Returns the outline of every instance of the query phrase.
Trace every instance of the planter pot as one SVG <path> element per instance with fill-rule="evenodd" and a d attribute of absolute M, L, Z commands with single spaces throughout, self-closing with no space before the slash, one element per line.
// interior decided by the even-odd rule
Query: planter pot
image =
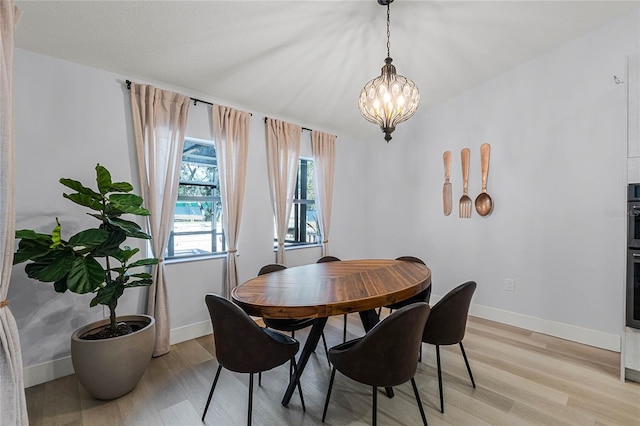
<path fill-rule="evenodd" d="M 87 325 L 74 331 L 71 337 L 71 353 L 73 366 L 78 380 L 83 387 L 95 398 L 104 400 L 115 399 L 131 391 L 137 384 L 146 370 L 151 359 L 155 342 L 155 321 L 153 317 L 145 315 L 130 315 L 117 318 L 118 322 L 126 322 L 135 329 L 139 327 L 139 330 L 127 335 L 101 340 L 84 340 L 79 337 L 91 333 L 109 323 L 108 319 L 101 320 Z"/>

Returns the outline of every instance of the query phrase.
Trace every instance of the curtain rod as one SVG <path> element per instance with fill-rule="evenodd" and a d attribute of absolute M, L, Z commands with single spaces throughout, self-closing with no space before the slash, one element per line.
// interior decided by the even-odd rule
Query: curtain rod
<path fill-rule="evenodd" d="M 191 97 L 189 98 L 194 101 L 194 107 L 198 102 L 210 105 L 214 105 L 213 103 L 195 98 Z M 131 84 L 133 83 L 129 80 L 126 80 L 126 85 L 128 90 L 130 90 Z M 248 113 L 252 116 L 254 114 L 250 113 Z"/>
<path fill-rule="evenodd" d="M 311 131 L 313 130 L 305 127 L 301 127 L 302 130 Z M 266 122 L 269 117 L 265 117 L 264 119 L 265 123 L 266 123 Z"/>

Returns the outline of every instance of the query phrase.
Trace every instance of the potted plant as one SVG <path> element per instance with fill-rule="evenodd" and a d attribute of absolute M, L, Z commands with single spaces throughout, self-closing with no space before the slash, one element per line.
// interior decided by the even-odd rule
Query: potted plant
<path fill-rule="evenodd" d="M 128 238 L 151 239 L 137 223 L 121 218 L 126 214 L 137 216 L 147 216 L 151 213 L 142 206 L 143 198 L 131 193 L 133 186 L 126 182 L 112 182 L 110 172 L 99 164 L 95 167 L 96 173 L 97 191 L 87 187 L 78 181 L 66 178 L 60 179 L 60 183 L 75 192 L 62 196 L 90 210 L 89 214 L 99 221 L 98 227 L 82 230 L 64 241 L 61 222 L 56 217 L 56 224 L 51 234 L 39 233 L 33 230 L 16 230 L 16 237 L 20 241 L 14 257 L 14 265 L 28 261 L 25 270 L 27 276 L 53 285 L 55 291 L 62 293 L 69 291 L 80 294 L 94 293 L 90 306 L 103 305 L 109 308 L 109 318 L 82 327 L 74 332 L 71 339 L 71 353 L 73 365 L 79 382 L 97 399 L 112 399 L 123 395 L 134 388 L 144 373 L 151 358 L 155 341 L 155 320 L 148 315 L 116 316 L 118 300 L 126 289 L 141 286 L 150 286 L 153 277 L 146 271 L 132 272 L 159 263 L 154 257 L 132 261 L 139 249 L 123 245 Z"/>

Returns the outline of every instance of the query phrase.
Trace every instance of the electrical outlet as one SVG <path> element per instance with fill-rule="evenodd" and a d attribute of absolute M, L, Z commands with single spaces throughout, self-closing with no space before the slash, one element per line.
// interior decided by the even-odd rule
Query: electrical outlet
<path fill-rule="evenodd" d="M 513 279 L 505 279 L 505 290 L 508 291 L 515 291 L 515 280 Z"/>

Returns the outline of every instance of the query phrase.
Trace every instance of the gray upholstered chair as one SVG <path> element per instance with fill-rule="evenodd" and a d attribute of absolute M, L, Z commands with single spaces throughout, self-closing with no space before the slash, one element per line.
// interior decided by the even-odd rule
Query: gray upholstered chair
<path fill-rule="evenodd" d="M 423 423 L 428 425 L 414 378 L 417 367 L 418 350 L 426 321 L 429 315 L 429 305 L 423 302 L 419 302 L 399 309 L 395 311 L 373 327 L 364 337 L 349 341 L 329 349 L 329 357 L 333 366 L 322 418 L 324 423 L 328 407 L 336 370 L 355 381 L 372 386 L 373 396 L 373 413 L 372 424 L 376 426 L 377 412 L 377 388 L 398 386 L 410 380 L 412 385 Z"/>
<path fill-rule="evenodd" d="M 216 358 L 219 365 L 202 416 L 204 422 L 222 367 L 234 372 L 250 374 L 248 404 L 248 425 L 251 425 L 252 409 L 253 375 L 279 366 L 290 360 L 296 369 L 295 356 L 299 348 L 299 342 L 288 336 L 259 326 L 239 307 L 230 301 L 220 296 L 213 294 L 206 294 L 205 300 L 210 316 L 213 328 L 213 336 L 215 344 Z M 298 389 L 303 409 L 305 409 L 301 387 L 298 383 Z"/>
<path fill-rule="evenodd" d="M 471 299 L 476 288 L 476 282 L 470 281 L 455 288 L 448 293 L 432 307 L 430 316 L 426 324 L 422 338 L 423 342 L 435 345 L 436 349 L 438 382 L 439 383 L 440 405 L 440 411 L 444 413 L 443 393 L 441 369 L 440 348 L 441 345 L 450 345 L 459 344 L 473 388 L 476 387 L 469 363 L 462 342 L 465 334 L 466 326 Z"/>
<path fill-rule="evenodd" d="M 315 318 L 295 319 L 285 319 L 263 318 L 264 323 L 268 328 L 280 331 L 290 332 L 292 338 L 295 338 L 295 331 L 303 329 L 312 326 L 314 323 Z M 278 271 L 288 268 L 284 265 L 276 263 L 272 264 L 268 264 L 259 269 L 258 276 Z M 325 352 L 328 360 L 328 350 L 324 333 L 322 333 L 322 338 Z"/>

